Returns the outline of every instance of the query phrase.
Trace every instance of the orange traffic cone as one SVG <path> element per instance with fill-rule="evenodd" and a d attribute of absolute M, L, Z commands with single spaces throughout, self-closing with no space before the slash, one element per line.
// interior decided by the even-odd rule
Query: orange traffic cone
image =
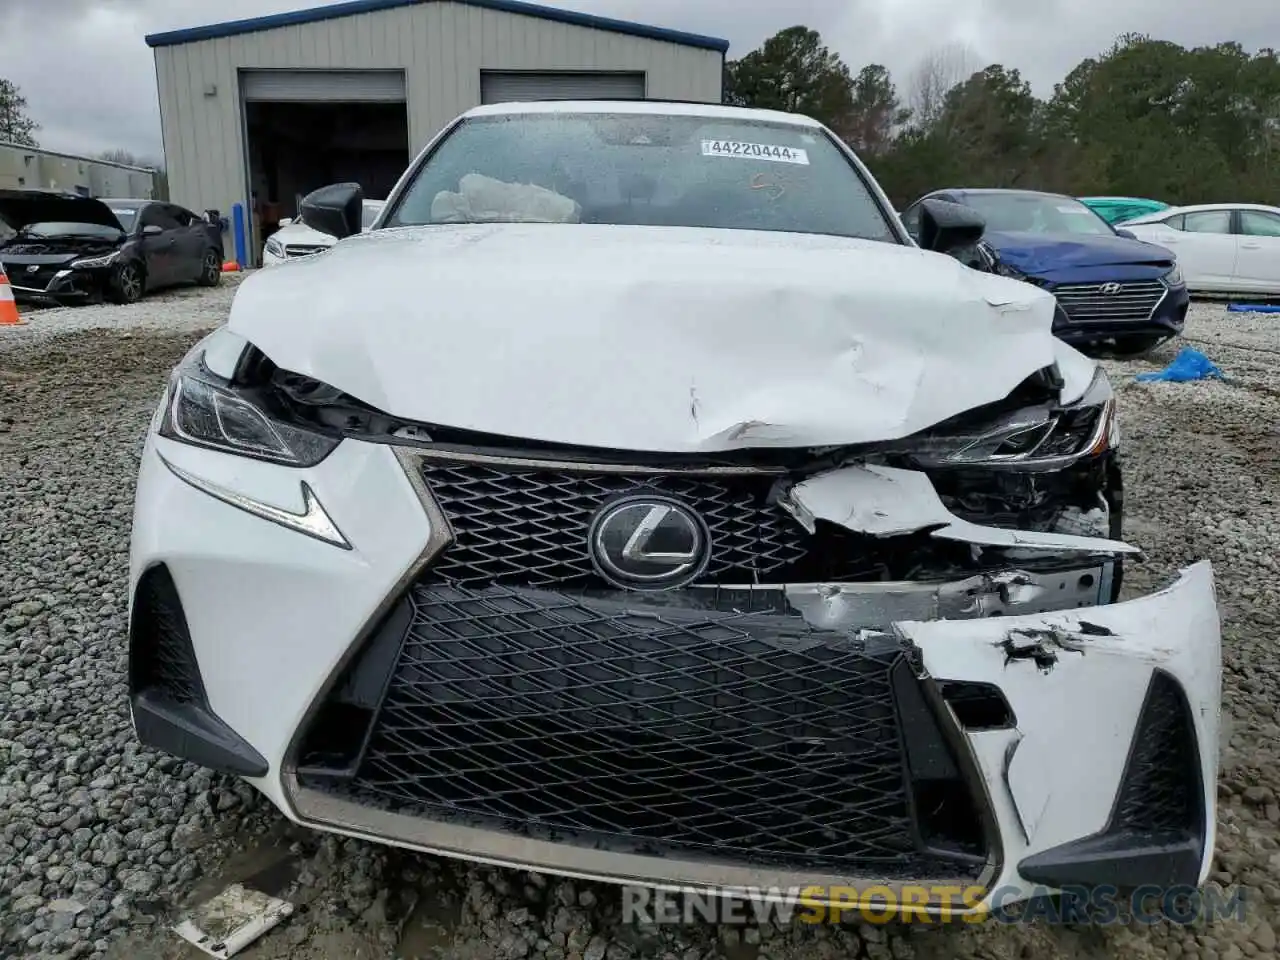
<path fill-rule="evenodd" d="M 19 315 L 14 298 L 7 276 L 0 269 L 0 326 L 18 325 L 25 323 Z"/>

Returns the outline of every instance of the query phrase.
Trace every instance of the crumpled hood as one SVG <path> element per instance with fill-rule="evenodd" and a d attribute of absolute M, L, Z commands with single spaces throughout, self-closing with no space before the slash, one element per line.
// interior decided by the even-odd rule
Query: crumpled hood
<path fill-rule="evenodd" d="M 108 207 L 98 199 L 50 191 L 24 190 L 0 190 L 0 219 L 13 229 L 18 230 L 33 223 L 50 222 L 67 222 L 92 224 L 122 229 L 120 222 Z"/>
<path fill-rule="evenodd" d="M 982 239 L 998 253 L 1001 261 L 1032 275 L 1073 268 L 1127 264 L 1172 265 L 1175 255 L 1163 247 L 1142 241 L 1115 236 L 1093 236 L 995 231 L 985 233 Z"/>
<path fill-rule="evenodd" d="M 1028 285 L 970 270 L 949 257 L 889 243 L 762 232 L 587 225 L 505 224 L 382 229 L 343 241 L 322 257 L 301 260 L 289 271 L 260 271 L 241 284 L 228 326 L 286 369 L 319 379 L 387 413 L 404 419 L 538 441 L 639 451 L 708 452 L 753 447 L 809 447 L 874 442 L 906 436 L 969 408 L 1002 399 L 1027 376 L 1055 362 L 1052 296 Z"/>

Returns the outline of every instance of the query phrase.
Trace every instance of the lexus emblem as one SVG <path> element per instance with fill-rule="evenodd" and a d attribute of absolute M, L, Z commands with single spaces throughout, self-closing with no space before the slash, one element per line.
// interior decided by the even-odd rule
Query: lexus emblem
<path fill-rule="evenodd" d="M 679 501 L 659 496 L 632 496 L 615 500 L 602 507 L 593 520 L 588 533 L 589 551 L 594 566 L 601 577 L 614 586 L 626 589 L 658 591 L 675 589 L 689 584 L 704 572 L 709 561 L 711 549 L 710 535 L 704 520 Z"/>
<path fill-rule="evenodd" d="M 39 265 L 29 265 L 26 269 L 26 273 L 37 273 L 40 269 Z"/>
<path fill-rule="evenodd" d="M 1122 286 L 1119 282 L 1108 282 L 1101 285 L 1100 289 L 1100 293 L 1105 296 L 1113 296 L 1121 292 Z"/>

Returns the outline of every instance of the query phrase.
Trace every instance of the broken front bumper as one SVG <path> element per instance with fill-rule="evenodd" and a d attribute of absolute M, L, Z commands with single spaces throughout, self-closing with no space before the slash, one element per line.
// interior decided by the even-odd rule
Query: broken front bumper
<path fill-rule="evenodd" d="M 1062 550 L 1059 569 L 942 584 L 795 585 L 733 605 L 685 597 L 449 586 L 433 575 L 452 530 L 411 455 L 348 440 L 314 469 L 283 470 L 150 437 L 144 456 L 134 528 L 133 700 L 140 736 L 161 749 L 245 774 L 295 821 L 435 853 L 548 872 L 663 887 L 728 889 L 981 888 L 1005 903 L 1043 883 L 1194 883 L 1203 878 L 1212 849 L 1219 684 L 1218 626 L 1209 567 L 1195 566 L 1169 591 L 1106 607 L 1099 541 L 938 523 L 936 497 L 903 494 L 919 482 L 902 472 L 843 471 L 871 526 L 897 527 L 904 497 L 912 506 L 908 528 L 1036 552 Z M 288 529 L 321 508 L 352 549 Z M 821 519 L 836 492 L 829 482 L 797 490 L 800 507 Z M 150 643 L 167 643 L 169 676 L 142 670 Z M 161 702 L 166 687 L 182 688 L 184 714 Z M 281 519 L 271 523 L 245 504 L 270 505 Z M 162 570 L 173 588 L 149 591 Z M 198 489 L 173 467 L 209 485 Z"/>

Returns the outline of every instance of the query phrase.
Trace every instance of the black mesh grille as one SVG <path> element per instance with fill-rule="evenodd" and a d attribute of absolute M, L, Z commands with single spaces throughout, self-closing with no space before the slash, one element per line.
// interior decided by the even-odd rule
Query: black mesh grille
<path fill-rule="evenodd" d="M 336 787 L 361 801 L 441 818 L 461 817 L 508 829 L 647 852 L 673 850 L 731 860 L 853 868 L 887 878 L 920 875 L 929 869 L 915 842 L 891 672 L 905 654 L 892 642 L 873 647 L 835 633 L 813 631 L 793 618 L 626 608 L 620 604 L 503 587 L 474 590 L 432 583 L 412 588 L 413 619 L 357 777 Z M 948 863 L 944 875 L 960 876 L 970 868 Z"/>
<path fill-rule="evenodd" d="M 614 497 L 650 492 L 678 498 L 703 518 L 711 532 L 712 556 L 704 581 L 755 583 L 805 558 L 814 545 L 798 522 L 767 500 L 775 479 L 767 476 L 709 477 L 673 475 L 647 476 L 543 470 L 519 471 L 509 467 L 495 468 L 475 463 L 424 463 L 424 475 L 431 492 L 454 528 L 456 540 L 431 569 L 440 580 L 461 585 L 494 583 L 524 586 L 578 586 L 599 583 L 587 551 L 589 526 L 596 511 Z"/>
<path fill-rule="evenodd" d="M 1153 677 L 1138 727 L 1111 829 L 1146 831 L 1179 831 L 1199 829 L 1201 806 L 1198 754 L 1189 709 L 1177 682 L 1159 670 Z"/>
<path fill-rule="evenodd" d="M 135 595 L 131 626 L 129 667 L 132 694 L 150 691 L 160 694 L 173 703 L 203 703 L 204 694 L 187 625 L 175 584 L 166 567 L 157 567 L 146 572 L 140 579 Z"/>

